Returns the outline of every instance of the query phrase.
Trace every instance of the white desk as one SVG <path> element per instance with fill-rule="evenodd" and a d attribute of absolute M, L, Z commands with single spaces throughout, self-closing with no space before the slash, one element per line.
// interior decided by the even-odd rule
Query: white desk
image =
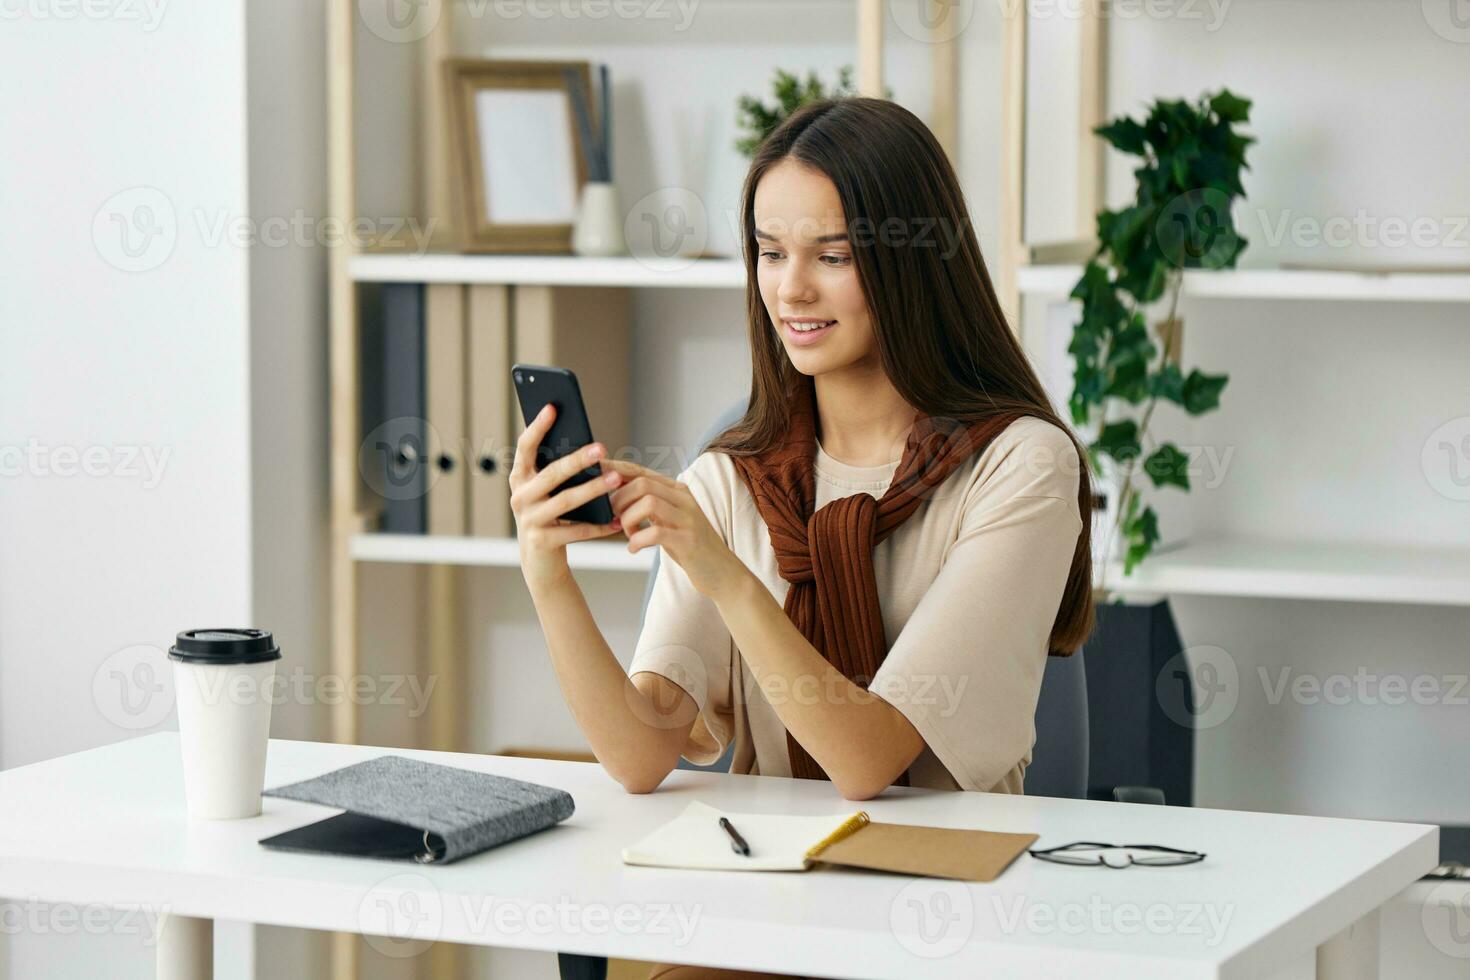
<path fill-rule="evenodd" d="M 268 798 L 259 819 L 193 823 L 185 817 L 176 734 L 162 733 L 0 773 L 0 894 L 14 899 L 166 908 L 177 923 L 224 919 L 404 938 L 376 940 L 406 953 L 413 938 L 858 978 L 930 977 L 1312 978 L 1319 947 L 1354 923 L 1372 940 L 1378 907 L 1436 864 L 1438 830 L 1430 826 L 895 788 L 861 805 L 843 800 L 827 783 L 675 771 L 653 795 L 629 796 L 598 765 L 272 740 L 266 785 L 284 784 L 391 751 L 567 789 L 577 802 L 574 817 L 548 831 L 443 867 L 270 851 L 256 840 L 331 814 L 324 807 Z M 834 869 L 794 873 L 695 872 L 623 866 L 619 850 L 683 809 L 694 798 L 731 811 L 842 813 L 865 808 L 875 820 L 1039 833 L 1042 847 L 1081 839 L 1180 846 L 1208 852 L 1206 862 L 1181 868 L 1116 870 L 1054 866 L 1024 855 L 994 884 L 970 884 Z"/>

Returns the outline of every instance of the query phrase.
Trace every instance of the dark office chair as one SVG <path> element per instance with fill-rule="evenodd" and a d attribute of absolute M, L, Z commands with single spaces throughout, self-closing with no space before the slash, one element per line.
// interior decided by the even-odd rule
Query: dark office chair
<path fill-rule="evenodd" d="M 1081 649 L 1069 658 L 1048 657 L 1036 713 L 1036 739 L 1032 761 L 1025 774 L 1026 795 L 1085 798 L 1087 788 L 1089 723 L 1083 653 Z M 607 965 L 606 958 L 564 953 L 558 955 L 561 980 L 605 980 Z M 714 438 L 743 416 L 748 402 L 743 397 L 725 409 L 699 439 L 696 457 Z M 719 761 L 702 767 L 681 758 L 677 767 L 682 769 L 728 772 L 735 748 L 731 744 Z M 642 610 L 646 611 L 662 553 L 656 550 L 645 588 Z"/>

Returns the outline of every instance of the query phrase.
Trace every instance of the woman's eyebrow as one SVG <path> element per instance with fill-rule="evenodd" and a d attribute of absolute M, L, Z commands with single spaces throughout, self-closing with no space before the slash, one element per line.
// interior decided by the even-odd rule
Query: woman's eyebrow
<path fill-rule="evenodd" d="M 816 244 L 844 241 L 849 240 L 846 231 L 819 236 L 812 240 Z M 755 237 L 775 242 L 780 242 L 779 236 L 769 233 L 757 228 L 754 232 Z"/>

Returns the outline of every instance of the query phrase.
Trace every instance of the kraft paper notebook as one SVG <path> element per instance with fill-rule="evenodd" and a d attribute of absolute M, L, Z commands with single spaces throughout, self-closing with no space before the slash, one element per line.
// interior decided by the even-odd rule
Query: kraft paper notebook
<path fill-rule="evenodd" d="M 805 816 L 729 813 L 697 801 L 691 802 L 679 816 L 623 850 L 623 862 L 630 865 L 707 870 L 804 871 L 816 865 L 827 864 L 921 876 L 983 882 L 992 881 L 1037 840 L 1037 835 L 956 829 L 873 822 L 864 811 L 849 815 Z M 731 838 L 718 822 L 726 816 L 751 848 L 749 857 L 733 851 Z"/>

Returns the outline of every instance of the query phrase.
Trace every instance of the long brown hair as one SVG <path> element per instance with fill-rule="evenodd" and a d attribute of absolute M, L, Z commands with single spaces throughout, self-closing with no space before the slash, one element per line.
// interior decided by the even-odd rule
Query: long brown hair
<path fill-rule="evenodd" d="M 898 393 L 919 412 L 968 424 L 1002 413 L 1019 413 L 1048 421 L 1069 434 L 1079 455 L 1080 502 L 1090 504 L 1092 493 L 1087 453 L 1052 407 L 1001 309 L 971 225 L 963 194 L 948 158 L 928 128 L 908 110 L 888 100 L 856 97 L 816 102 L 800 108 L 760 145 L 743 187 L 742 218 L 752 376 L 750 400 L 745 416 L 706 447 L 735 456 L 760 454 L 780 442 L 788 425 L 788 399 L 796 371 L 785 352 L 760 294 L 757 271 L 759 249 L 754 236 L 754 201 L 757 183 L 775 165 L 788 157 L 827 176 L 836 187 L 847 224 L 855 264 L 872 319 L 882 366 Z M 1091 573 L 1091 507 L 1085 505 L 1070 572 L 1049 642 L 1052 653 L 1071 654 L 1083 644 L 1094 624 Z"/>

